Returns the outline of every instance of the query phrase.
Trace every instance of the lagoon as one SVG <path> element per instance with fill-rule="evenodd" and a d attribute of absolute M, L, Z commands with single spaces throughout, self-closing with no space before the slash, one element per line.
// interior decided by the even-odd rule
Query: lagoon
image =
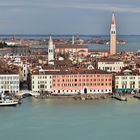
<path fill-rule="evenodd" d="M 42 140 L 46 139 L 51 140 L 86 140 L 84 139 L 91 140 L 89 139 L 96 140 L 138 140 L 140 136 L 139 129 L 140 131 L 140 100 L 136 99 L 132 99 L 127 102 L 122 102 L 115 100 L 110 99 L 94 101 L 77 101 L 68 99 L 62 100 L 49 99 L 43 100 L 31 98 L 25 98 L 22 104 L 15 107 L 0 107 L 0 139 L 9 140 L 23 140 L 27 139 L 32 140 Z"/>

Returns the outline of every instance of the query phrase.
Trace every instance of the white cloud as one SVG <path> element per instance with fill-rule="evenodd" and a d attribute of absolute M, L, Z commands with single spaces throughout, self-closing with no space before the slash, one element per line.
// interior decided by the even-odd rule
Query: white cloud
<path fill-rule="evenodd" d="M 109 11 L 121 12 L 136 13 L 140 13 L 140 7 L 136 6 L 132 5 L 134 6 L 127 5 L 113 4 L 105 4 L 99 3 L 101 4 L 68 4 L 70 5 L 64 4 L 47 4 L 43 6 L 47 6 L 49 7 L 64 8 L 70 8 L 77 9 L 90 10 L 94 10 Z"/>
<path fill-rule="evenodd" d="M 5 2 L 1 3 L 0 2 L 0 7 L 3 8 L 22 8 L 39 7 L 46 8 L 44 7 L 57 8 L 62 8 L 77 9 L 88 10 L 109 11 L 121 12 L 136 13 L 140 13 L 140 6 L 134 5 L 124 4 L 126 5 L 122 4 L 112 4 L 98 3 L 94 4 L 96 3 L 90 3 L 86 2 L 88 3 L 71 2 L 70 1 L 66 3 L 63 3 L 59 1 L 53 2 L 55 1 L 51 2 L 43 1 L 44 2 L 35 1 L 34 3 L 31 1 L 16 1 L 12 3 Z"/>

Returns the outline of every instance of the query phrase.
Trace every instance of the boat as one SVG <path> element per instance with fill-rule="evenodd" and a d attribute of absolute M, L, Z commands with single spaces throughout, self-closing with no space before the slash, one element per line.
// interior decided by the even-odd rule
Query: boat
<path fill-rule="evenodd" d="M 10 97 L 5 96 L 4 93 L 1 93 L 1 95 L 0 106 L 16 106 L 18 103 L 19 102 L 15 100 Z"/>

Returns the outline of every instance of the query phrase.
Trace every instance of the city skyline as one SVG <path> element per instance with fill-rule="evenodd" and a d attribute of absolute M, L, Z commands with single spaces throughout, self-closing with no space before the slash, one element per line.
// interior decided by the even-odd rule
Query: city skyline
<path fill-rule="evenodd" d="M 140 2 L 137 0 L 132 1 L 128 0 L 114 0 L 113 1 L 109 0 L 103 1 L 105 0 L 70 0 L 72 1 L 64 0 L 59 0 L 59 2 L 55 0 L 39 0 L 41 1 L 34 0 L 26 1 L 28 0 L 23 1 L 13 0 L 14 1 L 6 0 L 4 1 L 0 0 L 0 8 L 1 6 L 0 13 L 0 34 L 50 34 L 48 33 L 57 34 L 76 34 L 109 35 L 111 19 L 112 12 L 115 11 L 115 15 L 117 20 L 117 34 L 124 35 L 140 35 L 139 23 L 140 23 L 139 17 L 140 13 Z"/>

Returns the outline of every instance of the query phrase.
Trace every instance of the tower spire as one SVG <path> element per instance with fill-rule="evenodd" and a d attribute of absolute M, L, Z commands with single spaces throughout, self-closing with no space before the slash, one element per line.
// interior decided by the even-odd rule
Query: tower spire
<path fill-rule="evenodd" d="M 115 16 L 114 11 L 112 14 L 112 24 L 116 25 Z"/>

